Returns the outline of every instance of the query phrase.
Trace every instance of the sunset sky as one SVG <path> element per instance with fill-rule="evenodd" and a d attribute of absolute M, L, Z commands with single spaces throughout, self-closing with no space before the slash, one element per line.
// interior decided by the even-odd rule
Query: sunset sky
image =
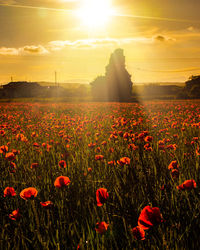
<path fill-rule="evenodd" d="M 193 0 L 119 0 L 26 0 L 0 0 L 0 83 L 9 82 L 12 75 L 14 80 L 41 81 L 54 81 L 54 72 L 57 71 L 59 82 L 89 83 L 97 76 L 103 74 L 111 53 L 117 48 L 123 48 L 126 59 L 126 66 L 132 77 L 133 82 L 184 82 L 191 75 L 200 74 L 200 19 L 199 15 L 200 1 Z"/>

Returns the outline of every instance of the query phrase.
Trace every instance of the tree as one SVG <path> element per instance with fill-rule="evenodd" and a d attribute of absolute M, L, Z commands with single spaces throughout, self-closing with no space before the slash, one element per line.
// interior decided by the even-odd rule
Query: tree
<path fill-rule="evenodd" d="M 199 99 L 200 97 L 200 75 L 195 75 L 197 76 L 191 75 L 193 76 L 190 76 L 188 81 L 186 81 L 185 90 L 190 98 L 195 98 Z"/>
<path fill-rule="evenodd" d="M 191 76 L 190 76 L 188 81 L 186 81 L 185 85 L 186 83 L 186 88 L 187 90 L 191 90 L 194 86 L 199 86 L 200 88 L 200 75 L 195 76 L 193 75 Z"/>
<path fill-rule="evenodd" d="M 106 67 L 106 71 L 105 76 L 98 76 L 91 84 L 93 97 L 95 98 L 107 100 L 112 101 L 129 101 L 132 94 L 132 87 L 131 76 L 126 69 L 125 64 L 125 57 L 122 49 L 116 49 L 111 55 L 109 60 L 109 64 Z"/>
<path fill-rule="evenodd" d="M 114 101 L 124 101 L 129 100 L 132 94 L 132 87 L 131 76 L 128 72 L 125 67 L 125 57 L 122 49 L 117 49 L 111 54 L 110 58 L 109 63 L 106 67 L 106 74 L 105 74 L 107 89 L 108 87 L 108 92 L 109 100 Z"/>
<path fill-rule="evenodd" d="M 97 100 L 107 100 L 108 96 L 107 97 L 107 92 L 105 76 L 100 76 L 96 77 L 94 81 L 90 83 L 92 91 L 92 96 Z"/>

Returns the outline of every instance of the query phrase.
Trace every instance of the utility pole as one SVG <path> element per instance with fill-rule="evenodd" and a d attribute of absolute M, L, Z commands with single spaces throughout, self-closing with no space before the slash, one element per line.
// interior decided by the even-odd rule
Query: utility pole
<path fill-rule="evenodd" d="M 55 86 L 57 86 L 57 72 L 55 70 Z"/>

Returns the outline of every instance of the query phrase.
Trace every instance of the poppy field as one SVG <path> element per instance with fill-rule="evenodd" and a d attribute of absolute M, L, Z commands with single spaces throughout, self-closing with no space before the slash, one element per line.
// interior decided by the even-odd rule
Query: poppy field
<path fill-rule="evenodd" d="M 1 172 L 0 193 L 0 249 L 181 249 L 197 249 L 200 245 L 199 235 L 200 227 L 200 101 L 152 101 L 141 103 L 83 103 L 79 104 L 61 103 L 54 104 L 30 103 L 0 103 L 0 168 Z"/>

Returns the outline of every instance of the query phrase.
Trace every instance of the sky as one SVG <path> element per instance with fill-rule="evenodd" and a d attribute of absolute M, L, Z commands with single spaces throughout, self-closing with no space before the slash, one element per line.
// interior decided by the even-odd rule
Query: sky
<path fill-rule="evenodd" d="M 0 0 L 0 83 L 10 82 L 11 76 L 14 81 L 24 80 L 29 81 L 54 81 L 54 73 L 57 72 L 57 82 L 88 83 L 92 81 L 98 76 L 105 74 L 105 67 L 108 63 L 110 55 L 116 48 L 123 48 L 126 59 L 126 68 L 132 76 L 132 81 L 136 83 L 155 82 L 184 82 L 192 75 L 200 75 L 200 21 L 199 14 L 200 4 L 199 0 L 125 0 Z"/>

